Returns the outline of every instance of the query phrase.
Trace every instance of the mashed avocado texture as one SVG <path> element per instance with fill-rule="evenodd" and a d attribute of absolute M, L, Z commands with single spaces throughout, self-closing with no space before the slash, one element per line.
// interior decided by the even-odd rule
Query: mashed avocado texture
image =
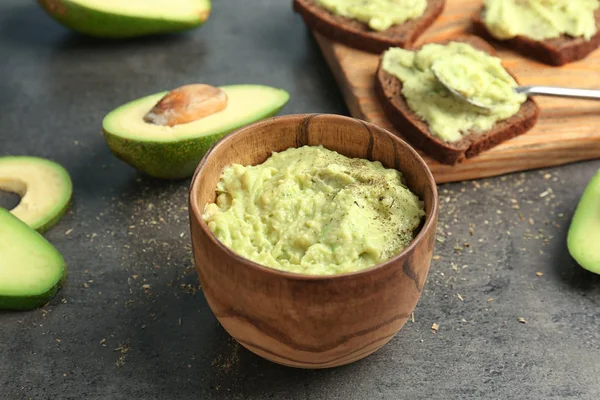
<path fill-rule="evenodd" d="M 436 73 L 438 78 L 450 88 L 456 91 L 466 98 L 478 104 L 493 107 L 501 105 L 521 104 L 525 96 L 515 93 L 515 87 L 516 83 L 500 64 L 495 62 L 490 63 L 476 62 L 470 57 L 458 53 L 438 60 L 432 64 L 432 68 Z"/>
<path fill-rule="evenodd" d="M 275 153 L 262 164 L 255 166 L 233 165 L 225 169 L 217 186 L 217 203 L 206 204 L 203 217 L 209 228 L 223 244 L 242 256 L 260 264 L 284 271 L 312 275 L 328 275 L 361 270 L 392 258 L 410 243 L 425 214 L 422 201 L 405 186 L 401 173 L 393 169 L 386 169 L 381 163 L 349 158 L 321 147 L 306 146 Z"/>
<path fill-rule="evenodd" d="M 316 0 L 317 4 L 335 14 L 345 17 L 357 20 L 366 24 L 372 29 L 378 31 L 383 31 L 394 25 L 402 24 L 408 20 L 418 18 L 423 15 L 427 7 L 427 0 Z"/>
<path fill-rule="evenodd" d="M 474 48 L 468 44 L 459 42 L 451 42 L 447 45 L 435 44 L 427 44 L 417 51 L 411 51 L 398 48 L 391 48 L 384 53 L 382 66 L 384 70 L 398 78 L 402 83 L 402 93 L 410 109 L 427 123 L 432 134 L 447 142 L 458 142 L 466 135 L 489 130 L 499 121 L 507 119 L 516 114 L 526 100 L 526 96 L 514 92 L 517 83 L 503 67 L 500 59 Z M 495 105 L 492 110 L 484 110 L 456 97 L 438 81 L 431 70 L 434 63 L 439 75 L 455 89 L 481 103 Z"/>
<path fill-rule="evenodd" d="M 504 40 L 519 36 L 523 36 L 540 41 L 559 37 L 564 34 L 574 37 L 582 37 L 587 40 L 596 34 L 597 28 L 594 14 L 599 5 L 598 0 L 486 0 L 484 21 L 492 35 L 499 39 Z"/>

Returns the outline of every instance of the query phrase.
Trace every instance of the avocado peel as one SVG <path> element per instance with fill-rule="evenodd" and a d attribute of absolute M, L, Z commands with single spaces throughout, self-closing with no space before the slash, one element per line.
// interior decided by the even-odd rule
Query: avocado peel
<path fill-rule="evenodd" d="M 578 264 L 585 269 L 596 274 L 600 274 L 600 169 L 590 181 L 585 190 L 577 206 L 569 228 L 567 239 L 567 244 L 569 252 Z"/>
<path fill-rule="evenodd" d="M 211 11 L 211 0 L 169 0 L 153 1 L 148 3 L 118 0 L 37 0 L 42 9 L 60 24 L 72 30 L 91 37 L 114 39 L 120 39 L 179 32 L 199 27 L 209 18 Z"/>

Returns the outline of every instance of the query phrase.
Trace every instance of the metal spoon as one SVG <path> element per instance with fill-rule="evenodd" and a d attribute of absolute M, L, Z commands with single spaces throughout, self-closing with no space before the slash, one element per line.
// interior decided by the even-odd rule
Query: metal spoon
<path fill-rule="evenodd" d="M 524 94 L 527 96 L 538 95 L 544 96 L 563 97 L 581 99 L 587 99 L 600 100 L 600 90 L 580 89 L 543 86 L 520 86 L 515 88 L 515 93 Z M 435 63 L 432 66 L 432 70 L 437 80 L 455 96 L 479 108 L 487 110 L 491 110 L 502 103 L 491 105 L 480 103 L 471 99 L 470 99 L 455 89 L 438 74 Z"/>

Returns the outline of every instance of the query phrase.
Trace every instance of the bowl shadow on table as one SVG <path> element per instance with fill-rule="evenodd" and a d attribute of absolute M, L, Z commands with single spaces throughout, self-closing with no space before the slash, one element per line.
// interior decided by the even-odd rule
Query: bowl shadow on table
<path fill-rule="evenodd" d="M 34 1 L 15 8 L 14 12 L 4 17 L 4 21 L 0 26 L 0 33 L 5 39 L 19 46 L 45 46 L 50 42 L 62 39 L 60 46 L 67 48 L 86 48 L 95 47 L 100 49 L 104 48 L 127 47 L 135 48 L 146 45 L 151 45 L 157 43 L 165 43 L 170 44 L 181 40 L 187 36 L 187 32 L 147 36 L 139 38 L 119 39 L 106 39 L 90 37 L 68 29 L 52 19 Z"/>
<path fill-rule="evenodd" d="M 247 350 L 232 339 L 214 317 L 200 291 L 196 295 L 184 301 L 176 300 L 167 295 L 150 306 L 145 312 L 160 315 L 181 314 L 181 327 L 173 321 L 169 330 L 168 324 L 160 321 L 154 325 L 148 324 L 145 329 L 130 332 L 131 346 L 138 354 L 143 354 L 145 369 L 136 373 L 136 378 L 142 381 L 149 386 L 156 386 L 153 392 L 167 394 L 176 398 L 210 398 L 222 396 L 227 399 L 227 393 L 238 395 L 242 394 L 247 398 L 277 398 L 283 393 L 297 393 L 306 390 L 306 382 L 310 381 L 311 391 L 319 391 L 318 387 L 326 387 L 342 374 L 346 374 L 358 367 L 368 365 L 365 359 L 352 364 L 332 369 L 313 370 L 299 369 L 279 365 L 263 359 Z M 161 292 L 169 288 L 155 288 Z"/>
<path fill-rule="evenodd" d="M 295 393 L 306 391 L 306 382 L 310 382 L 311 392 L 328 392 L 327 388 L 342 376 L 348 376 L 358 368 L 365 368 L 368 364 L 369 357 L 350 364 L 330 369 L 301 369 L 280 365 L 264 359 L 247 350 L 232 339 L 219 324 L 214 330 L 214 335 L 225 336 L 226 347 L 224 353 L 219 354 L 211 364 L 209 379 L 222 390 L 234 393 L 242 393 L 248 398 L 269 397 L 277 398 L 283 393 Z M 370 368 L 377 368 L 373 364 Z"/>
<path fill-rule="evenodd" d="M 146 392 L 169 395 L 173 398 L 201 398 L 225 396 L 229 393 L 243 394 L 248 398 L 277 396 L 287 392 L 293 393 L 305 391 L 307 379 L 313 391 L 320 386 L 326 386 L 342 373 L 353 370 L 358 366 L 369 365 L 362 361 L 335 369 L 313 370 L 298 369 L 279 365 L 263 359 L 247 350 L 232 339 L 214 317 L 200 289 L 193 292 L 181 293 L 179 284 L 198 286 L 196 272 L 192 272 L 176 285 L 164 281 L 152 284 L 153 299 L 146 298 L 144 294 L 140 294 L 135 304 L 126 310 L 119 318 L 126 331 L 122 333 L 131 349 L 128 353 L 126 363 L 133 368 L 139 386 L 152 387 Z"/>

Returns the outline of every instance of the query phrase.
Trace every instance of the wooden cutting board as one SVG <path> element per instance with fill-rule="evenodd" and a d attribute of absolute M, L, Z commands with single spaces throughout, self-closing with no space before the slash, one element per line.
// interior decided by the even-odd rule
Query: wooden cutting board
<path fill-rule="evenodd" d="M 555 166 L 578 161 L 600 158 L 600 101 L 573 100 L 545 97 L 535 97 L 542 111 L 536 127 L 526 134 L 513 139 L 461 164 L 454 166 L 446 166 L 424 156 L 438 183 L 466 180 L 500 175 L 512 172 Z M 377 124 L 398 134 L 385 117 L 374 91 L 374 76 L 379 60 L 378 56 L 347 47 L 314 33 L 318 43 L 341 89 L 352 116 Z M 550 85 L 600 89 L 600 50 L 595 51 L 587 59 L 562 67 L 551 67 L 525 58 L 499 45 L 495 45 L 506 67 L 512 71 L 523 85 Z M 477 13 L 483 2 L 475 0 L 447 0 L 445 11 L 431 28 L 420 39 L 418 43 L 442 40 L 468 31 L 471 18 Z"/>

